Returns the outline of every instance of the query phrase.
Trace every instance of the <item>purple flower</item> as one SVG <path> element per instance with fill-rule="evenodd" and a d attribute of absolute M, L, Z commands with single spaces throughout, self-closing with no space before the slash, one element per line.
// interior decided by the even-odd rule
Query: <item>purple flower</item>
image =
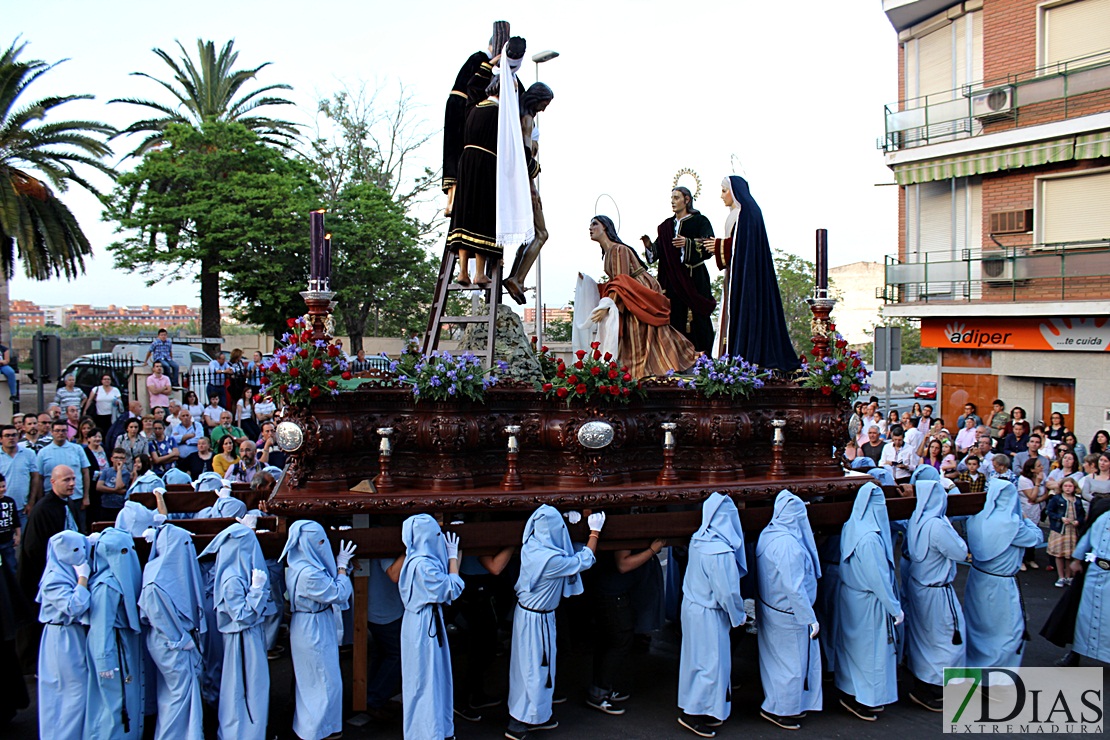
<path fill-rule="evenodd" d="M 324 340 L 320 339 L 321 340 L 315 340 L 314 345 L 317 348 L 326 348 L 327 344 L 328 343 Z"/>
<path fill-rule="evenodd" d="M 290 393 L 294 393 L 298 392 L 301 388 L 300 384 L 294 383 L 289 385 L 288 389 Z"/>

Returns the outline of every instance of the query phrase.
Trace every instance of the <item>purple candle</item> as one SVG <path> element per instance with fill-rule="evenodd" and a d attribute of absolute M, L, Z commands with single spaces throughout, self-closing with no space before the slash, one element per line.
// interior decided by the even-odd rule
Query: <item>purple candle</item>
<path fill-rule="evenodd" d="M 828 256 L 827 229 L 816 229 L 816 287 L 818 291 L 827 290 L 828 286 Z"/>
<path fill-rule="evenodd" d="M 318 210 L 310 213 L 310 243 L 311 247 L 310 258 L 310 282 L 315 283 L 320 279 L 324 246 L 324 210 Z"/>
<path fill-rule="evenodd" d="M 332 256 L 332 236 L 330 233 L 325 235 L 324 240 L 323 257 L 321 265 L 320 275 L 321 283 L 327 290 L 330 282 L 330 275 Z"/>

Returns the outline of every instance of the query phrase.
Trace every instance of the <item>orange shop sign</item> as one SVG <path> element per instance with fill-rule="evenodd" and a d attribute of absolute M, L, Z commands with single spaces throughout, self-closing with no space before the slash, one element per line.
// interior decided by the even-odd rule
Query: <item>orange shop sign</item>
<path fill-rule="evenodd" d="M 960 349 L 994 349 L 1060 351 L 1105 351 L 1110 349 L 1110 317 L 1086 318 L 1069 317 L 1065 318 L 964 318 L 956 319 L 922 318 L 921 341 L 923 346 Z"/>

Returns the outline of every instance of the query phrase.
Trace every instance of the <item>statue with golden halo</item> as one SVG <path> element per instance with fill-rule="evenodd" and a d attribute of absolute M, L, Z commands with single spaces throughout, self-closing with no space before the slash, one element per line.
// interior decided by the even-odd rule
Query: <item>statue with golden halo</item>
<path fill-rule="evenodd" d="M 641 237 L 649 263 L 658 262 L 658 281 L 670 303 L 670 324 L 693 343 L 695 349 L 708 355 L 712 353 L 714 338 L 712 318 L 716 303 L 712 293 L 709 275 L 704 263 L 713 256 L 703 245 L 703 240 L 713 237 L 711 222 L 694 207 L 694 200 L 700 192 L 700 179 L 692 169 L 682 169 L 675 176 L 671 192 L 671 206 L 673 214 L 658 226 L 655 241 L 646 235 Z M 684 176 L 692 177 L 695 184 L 695 192 L 679 183 Z"/>

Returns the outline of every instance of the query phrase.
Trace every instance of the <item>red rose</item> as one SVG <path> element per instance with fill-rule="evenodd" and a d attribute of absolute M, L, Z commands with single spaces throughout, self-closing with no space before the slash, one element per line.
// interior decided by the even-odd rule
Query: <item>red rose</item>
<path fill-rule="evenodd" d="M 550 392 L 552 388 L 553 387 L 551 383 L 544 383 L 542 387 L 543 392 Z"/>
<path fill-rule="evenodd" d="M 352 374 L 348 371 L 344 371 L 341 375 L 342 380 L 349 380 L 352 378 Z"/>
<path fill-rule="evenodd" d="M 829 327 L 829 331 L 835 331 L 836 329 L 836 325 L 831 323 L 830 323 L 828 329 Z"/>
<path fill-rule="evenodd" d="M 581 383 L 576 386 L 576 393 L 583 396 L 587 391 L 587 386 L 583 383 Z"/>
<path fill-rule="evenodd" d="M 534 344 L 538 342 L 538 338 L 536 335 L 532 335 L 530 342 Z"/>
<path fill-rule="evenodd" d="M 262 398 L 261 394 L 255 394 L 253 397 L 254 402 L 257 403 L 261 402 Z"/>
<path fill-rule="evenodd" d="M 338 356 L 341 353 L 338 347 L 334 345 L 330 345 L 328 348 L 328 356 L 333 358 Z"/>
<path fill-rule="evenodd" d="M 852 363 L 852 367 L 854 368 L 858 368 L 861 364 L 859 359 L 853 359 Z"/>
<path fill-rule="evenodd" d="M 622 381 L 626 382 L 630 382 L 632 378 L 631 377 L 627 372 L 621 376 Z"/>
<path fill-rule="evenodd" d="M 596 366 L 595 366 L 590 369 L 590 371 L 591 375 L 596 376 L 600 374 L 600 367 Z"/>
<path fill-rule="evenodd" d="M 843 362 L 839 362 L 841 363 L 838 363 L 837 367 L 840 372 L 844 372 L 847 368 L 847 364 Z"/>
<path fill-rule="evenodd" d="M 851 383 L 850 387 L 853 392 L 858 392 L 860 388 L 859 384 L 855 383 Z"/>
<path fill-rule="evenodd" d="M 269 379 L 268 376 L 263 375 L 260 379 L 262 384 L 264 384 L 264 385 L 269 383 Z"/>
<path fill-rule="evenodd" d="M 612 359 L 612 355 L 609 351 L 604 354 L 604 361 L 609 363 Z"/>
<path fill-rule="evenodd" d="M 311 331 L 307 330 L 301 333 L 300 338 L 300 342 L 307 342 L 311 339 L 312 335 Z"/>
<path fill-rule="evenodd" d="M 290 377 L 295 378 L 299 377 L 300 371 L 297 367 L 291 367 L 289 370 Z"/>
<path fill-rule="evenodd" d="M 288 384 L 281 384 L 279 388 L 279 392 L 283 394 L 288 392 Z"/>
<path fill-rule="evenodd" d="M 599 350 L 595 350 L 593 353 L 592 358 L 595 360 L 600 360 L 602 356 Z"/>
<path fill-rule="evenodd" d="M 327 381 L 327 386 L 332 389 L 336 388 L 338 385 L 337 381 L 331 379 Z"/>
<path fill-rule="evenodd" d="M 628 366 L 624 365 L 622 365 L 620 369 L 623 372 L 628 372 L 629 370 Z"/>
<path fill-rule="evenodd" d="M 583 369 L 584 365 L 583 360 L 579 360 L 574 363 L 574 367 L 577 369 Z"/>
<path fill-rule="evenodd" d="M 568 383 L 571 385 L 575 385 L 578 383 L 578 379 L 577 375 L 573 374 L 571 374 L 567 379 Z"/>
<path fill-rule="evenodd" d="M 610 394 L 616 396 L 620 394 L 621 389 L 616 385 L 611 385 L 609 389 Z"/>
<path fill-rule="evenodd" d="M 587 351 L 583 350 L 579 350 L 575 353 L 579 360 L 580 360 L 585 357 Z"/>
<path fill-rule="evenodd" d="M 596 341 L 590 344 L 591 349 L 597 350 L 600 346 L 600 343 Z"/>
<path fill-rule="evenodd" d="M 299 356 L 303 359 L 307 359 L 309 353 L 307 349 L 302 348 L 298 353 Z"/>
<path fill-rule="evenodd" d="M 557 370 L 556 375 L 560 378 L 566 378 L 566 373 L 565 366 L 560 365 Z"/>
<path fill-rule="evenodd" d="M 296 322 L 295 318 L 287 318 L 286 322 L 288 327 L 291 328 L 295 325 Z"/>
<path fill-rule="evenodd" d="M 617 370 L 613 369 L 609 371 L 608 375 L 609 379 L 614 380 L 618 378 L 619 374 Z"/>
<path fill-rule="evenodd" d="M 561 398 L 565 398 L 568 394 L 568 389 L 565 387 L 559 387 L 556 391 L 557 397 Z"/>
<path fill-rule="evenodd" d="M 621 389 L 621 394 L 624 396 L 629 396 L 631 392 L 631 390 L 630 389 L 626 387 Z"/>
<path fill-rule="evenodd" d="M 541 351 L 542 353 L 546 353 L 549 352 L 549 348 L 545 345 L 541 347 Z"/>
<path fill-rule="evenodd" d="M 321 359 L 315 358 L 312 362 L 312 368 L 317 369 L 321 368 L 323 363 Z"/>
<path fill-rule="evenodd" d="M 317 398 L 322 392 L 318 386 L 314 385 L 309 390 L 309 394 L 311 398 Z"/>
<path fill-rule="evenodd" d="M 823 386 L 821 387 L 821 391 L 825 396 L 830 395 L 832 391 L 831 387 L 827 386 Z"/>
<path fill-rule="evenodd" d="M 842 349 L 846 348 L 848 344 L 846 340 L 838 340 L 836 343 L 836 347 L 840 349 Z"/>

